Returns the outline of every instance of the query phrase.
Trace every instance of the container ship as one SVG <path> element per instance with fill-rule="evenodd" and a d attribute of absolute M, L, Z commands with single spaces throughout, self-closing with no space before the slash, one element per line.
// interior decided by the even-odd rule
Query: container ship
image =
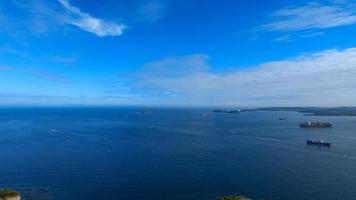
<path fill-rule="evenodd" d="M 331 128 L 334 126 L 331 123 L 327 122 L 313 122 L 307 121 L 309 122 L 304 122 L 300 124 L 300 127 L 305 128 Z"/>

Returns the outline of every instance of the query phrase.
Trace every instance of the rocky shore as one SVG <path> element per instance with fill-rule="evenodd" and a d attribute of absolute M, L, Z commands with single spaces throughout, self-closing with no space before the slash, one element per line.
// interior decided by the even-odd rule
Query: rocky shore
<path fill-rule="evenodd" d="M 14 190 L 10 189 L 0 189 L 0 200 L 21 200 L 21 196 L 20 193 Z M 218 200 L 253 200 L 244 196 L 225 196 L 215 199 Z"/>

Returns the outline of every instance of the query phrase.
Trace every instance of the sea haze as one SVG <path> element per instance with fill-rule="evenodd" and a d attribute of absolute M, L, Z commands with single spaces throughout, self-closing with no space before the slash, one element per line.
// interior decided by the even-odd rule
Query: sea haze
<path fill-rule="evenodd" d="M 353 199 L 356 195 L 356 117 L 348 116 L 305 116 L 301 113 L 290 111 L 263 111 L 245 112 L 236 114 L 214 113 L 203 116 L 210 109 L 154 109 L 143 112 L 137 108 L 0 108 L 0 188 L 9 187 L 24 191 L 25 199 L 30 200 L 38 199 L 95 200 L 99 199 L 192 200 L 211 200 L 223 195 L 239 194 L 258 199 L 267 197 L 276 200 L 319 199 Z M 299 123 L 307 120 L 333 122 L 334 128 L 329 129 L 299 129 Z M 332 143 L 331 149 L 305 145 L 307 139 L 322 139 Z"/>

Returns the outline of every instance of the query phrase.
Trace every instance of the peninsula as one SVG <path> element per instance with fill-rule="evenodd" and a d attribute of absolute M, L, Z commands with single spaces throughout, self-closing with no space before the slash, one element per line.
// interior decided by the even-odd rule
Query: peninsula
<path fill-rule="evenodd" d="M 248 111 L 294 111 L 302 113 L 305 115 L 320 116 L 356 116 L 356 107 L 266 107 L 264 108 L 248 109 Z"/>

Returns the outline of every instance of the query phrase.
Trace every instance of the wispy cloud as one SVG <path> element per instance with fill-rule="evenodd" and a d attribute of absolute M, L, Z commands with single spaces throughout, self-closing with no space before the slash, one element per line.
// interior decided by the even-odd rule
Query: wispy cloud
<path fill-rule="evenodd" d="M 12 70 L 13 68 L 12 67 L 4 66 L 0 66 L 0 70 Z"/>
<path fill-rule="evenodd" d="M 134 5 L 135 9 L 133 15 L 133 17 L 135 22 L 144 23 L 155 23 L 165 18 L 170 15 L 170 12 L 174 10 L 181 10 L 179 11 L 189 10 L 197 6 L 197 2 L 196 1 L 186 0 L 136 0 L 138 1 L 133 1 L 135 6 Z"/>
<path fill-rule="evenodd" d="M 88 14 L 83 12 L 78 8 L 69 4 L 68 0 L 57 0 L 73 15 L 66 17 L 67 24 L 68 23 L 74 25 L 82 29 L 83 30 L 93 33 L 100 37 L 107 36 L 118 36 L 122 34 L 126 26 L 124 24 L 116 23 L 111 22 L 96 18 Z"/>
<path fill-rule="evenodd" d="M 304 38 L 309 38 L 313 37 L 322 36 L 326 34 L 323 32 L 313 32 L 311 33 L 307 33 L 303 35 L 300 36 Z"/>
<path fill-rule="evenodd" d="M 25 73 L 39 78 L 43 79 L 60 83 L 66 83 L 64 84 L 71 83 L 72 81 L 72 80 L 64 76 L 56 74 L 51 73 L 46 71 L 35 69 L 16 69 L 17 71 Z"/>
<path fill-rule="evenodd" d="M 78 59 L 78 57 L 74 55 L 75 56 L 71 56 L 57 55 L 52 55 L 54 56 L 50 56 L 50 60 L 51 60 L 58 63 L 71 64 L 75 63 Z"/>
<path fill-rule="evenodd" d="M 0 64 L 0 70 L 4 70 L 11 71 L 18 73 L 26 74 L 32 76 L 42 79 L 56 82 L 61 83 L 65 83 L 65 84 L 73 82 L 72 81 L 72 80 L 64 76 L 56 74 L 51 73 L 47 71 L 31 68 L 23 68 L 8 66 L 1 66 Z"/>
<path fill-rule="evenodd" d="M 108 20 L 95 17 L 85 12 L 74 6 L 67 0 L 48 1 L 42 0 L 14 0 L 12 1 L 5 1 L 1 7 L 0 5 L 0 22 L 2 26 L 0 30 L 5 34 L 20 37 L 25 37 L 32 33 L 32 35 L 41 36 L 53 33 L 61 32 L 66 33 L 70 30 L 70 26 L 74 26 L 84 31 L 92 33 L 100 37 L 109 36 L 121 36 L 126 26 L 122 23 L 115 22 Z"/>
<path fill-rule="evenodd" d="M 45 106 L 50 105 L 52 106 L 73 105 L 77 106 L 91 104 L 91 105 L 96 104 L 103 104 L 104 102 L 103 100 L 95 98 L 88 98 L 81 96 L 59 96 L 47 95 L 35 94 L 31 94 L 5 93 L 1 93 L 0 91 L 0 104 L 3 105 L 12 106 L 23 105 L 27 105 L 34 106 L 32 105 Z"/>
<path fill-rule="evenodd" d="M 150 0 L 146 1 L 143 1 L 138 7 L 136 13 L 140 21 L 150 22 L 151 23 L 156 22 L 163 18 L 166 15 L 171 3 L 171 0 Z"/>
<path fill-rule="evenodd" d="M 281 42 L 289 42 L 293 41 L 289 35 L 283 35 L 285 36 L 278 37 L 274 39 L 274 41 Z"/>
<path fill-rule="evenodd" d="M 347 3 L 336 3 L 324 4 L 313 2 L 302 6 L 298 6 L 281 9 L 274 12 L 272 16 L 272 21 L 268 23 L 261 25 L 260 28 L 267 31 L 298 31 L 314 29 L 323 29 L 351 25 L 356 23 L 356 14 L 355 7 Z"/>
<path fill-rule="evenodd" d="M 317 105 L 321 106 L 338 105 L 355 105 L 354 100 L 356 97 L 356 78 L 356 48 L 341 50 L 329 50 L 280 61 L 263 63 L 251 69 L 245 70 L 239 70 L 224 72 L 213 72 L 211 67 L 208 63 L 208 56 L 195 55 L 165 59 L 147 64 L 139 75 L 139 79 L 137 83 L 145 88 L 166 91 L 177 94 L 185 99 L 180 101 L 181 104 L 200 105 L 249 105 L 253 106 L 270 105 Z"/>

